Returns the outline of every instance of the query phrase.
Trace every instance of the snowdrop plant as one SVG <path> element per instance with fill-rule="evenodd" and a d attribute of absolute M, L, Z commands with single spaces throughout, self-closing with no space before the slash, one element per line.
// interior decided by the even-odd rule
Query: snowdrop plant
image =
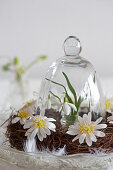
<path fill-rule="evenodd" d="M 66 114 L 64 115 L 69 115 L 71 112 L 71 108 L 75 110 L 76 111 L 77 111 L 76 106 L 73 104 L 68 102 L 68 101 L 65 96 L 65 94 L 64 94 L 60 97 L 58 97 L 58 95 L 53 93 L 53 92 L 50 91 L 50 93 L 48 99 L 48 106 L 47 104 L 49 110 L 51 107 L 52 107 L 56 109 L 60 112 L 62 111 Z M 51 97 L 50 95 L 51 93 Z"/>
<path fill-rule="evenodd" d="M 64 85 L 63 85 L 59 83 L 46 78 L 46 80 L 47 80 L 53 83 L 62 87 L 63 87 L 64 91 L 63 93 L 64 95 L 63 102 L 62 99 L 51 91 L 50 92 L 51 95 L 55 97 L 60 104 L 60 109 L 62 110 L 59 110 L 64 112 L 64 117 L 65 115 L 67 125 L 74 124 L 75 120 L 77 120 L 77 117 L 80 106 L 83 101 L 83 98 L 80 96 L 78 99 L 77 96 L 76 92 L 69 80 L 68 76 L 63 72 L 62 73 L 66 80 L 67 84 L 68 87 L 70 92 L 72 93 L 74 99 L 73 101 L 72 97 L 70 97 L 69 93 Z"/>
<path fill-rule="evenodd" d="M 74 125 L 69 126 L 67 133 L 67 134 L 71 135 L 76 136 L 72 141 L 74 142 L 75 140 L 79 139 L 79 143 L 82 144 L 84 141 L 85 139 L 85 141 L 89 147 L 90 146 L 92 145 L 92 142 L 96 142 L 97 140 L 96 136 L 99 137 L 104 137 L 105 135 L 105 133 L 100 131 L 100 129 L 103 129 L 107 127 L 107 125 L 105 124 L 100 124 L 100 122 L 101 122 L 103 118 L 102 117 L 98 118 L 95 122 L 91 121 L 91 114 L 89 111 L 88 115 L 86 114 L 83 115 L 83 117 L 78 116 L 78 122 L 75 122 Z"/>
<path fill-rule="evenodd" d="M 44 55 L 36 57 L 36 59 L 32 61 L 29 65 L 26 66 L 22 64 L 21 63 L 18 57 L 15 57 L 12 59 L 9 58 L 9 60 L 6 64 L 2 65 L 1 66 L 3 71 L 8 72 L 10 72 L 15 73 L 16 77 L 16 79 L 18 82 L 22 80 L 23 75 L 32 67 L 37 63 L 40 61 L 42 61 L 46 59 L 48 57 Z"/>

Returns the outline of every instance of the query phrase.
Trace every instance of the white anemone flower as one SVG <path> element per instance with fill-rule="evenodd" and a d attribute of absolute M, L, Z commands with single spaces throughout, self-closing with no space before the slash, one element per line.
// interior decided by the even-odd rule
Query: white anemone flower
<path fill-rule="evenodd" d="M 70 125 L 68 129 L 67 134 L 73 135 L 75 136 L 76 134 L 76 137 L 72 140 L 73 142 L 78 139 L 79 139 L 79 143 L 82 144 L 84 141 L 85 140 L 88 146 L 91 146 L 92 144 L 92 142 L 96 142 L 97 140 L 96 136 L 99 137 L 104 137 L 105 135 L 105 133 L 98 130 L 101 129 L 105 128 L 108 126 L 105 124 L 98 124 L 102 121 L 102 117 L 98 118 L 95 122 L 91 121 L 91 114 L 89 111 L 88 115 L 86 114 L 83 115 L 83 117 L 78 116 L 78 122 L 75 122 L 74 125 Z"/>
<path fill-rule="evenodd" d="M 107 119 L 108 122 L 113 123 L 113 98 L 106 98 L 105 103 L 106 108 L 106 112 L 111 113 L 111 117 L 110 115 Z"/>
<path fill-rule="evenodd" d="M 23 125 L 26 121 L 27 120 L 32 116 L 29 112 L 23 109 L 21 109 L 17 112 L 15 112 L 15 115 L 17 113 L 17 116 L 13 119 L 12 120 L 12 124 L 17 123 L 19 121 L 21 122 L 19 123 Z"/>
<path fill-rule="evenodd" d="M 51 122 L 55 121 L 56 121 L 56 120 L 52 118 L 48 118 L 45 116 L 37 115 L 39 116 L 35 116 L 33 117 L 25 123 L 23 127 L 24 129 L 28 129 L 26 133 L 25 132 L 25 137 L 26 135 L 28 139 L 32 139 L 35 138 L 36 134 L 37 135 L 39 140 L 42 141 L 43 141 L 44 138 L 46 138 L 46 136 L 51 134 L 51 131 L 55 131 L 53 132 L 57 131 L 55 129 L 56 127 L 54 123 Z"/>
<path fill-rule="evenodd" d="M 16 116 L 12 121 L 12 123 L 17 123 L 19 120 L 21 125 L 22 124 L 23 125 L 26 121 L 27 120 L 31 117 L 32 117 L 33 112 L 34 114 L 34 109 L 36 105 L 36 101 L 34 100 L 33 100 L 26 102 L 26 103 L 19 111 L 15 111 L 14 110 L 13 115 L 17 115 Z"/>
<path fill-rule="evenodd" d="M 109 113 L 113 113 L 113 97 L 111 98 L 106 98 L 105 101 L 106 111 Z"/>
<path fill-rule="evenodd" d="M 113 113 L 111 113 L 112 115 L 107 118 L 107 121 L 111 123 L 113 123 Z"/>

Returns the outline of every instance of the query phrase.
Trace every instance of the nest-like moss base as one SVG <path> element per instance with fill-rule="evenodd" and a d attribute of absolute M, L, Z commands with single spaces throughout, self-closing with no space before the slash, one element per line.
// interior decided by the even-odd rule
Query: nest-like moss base
<path fill-rule="evenodd" d="M 62 128 L 60 124 L 57 124 L 57 128 L 56 132 L 51 132 L 51 135 L 46 137 L 41 143 L 38 139 L 38 137 L 36 137 L 36 143 L 38 150 L 42 150 L 45 148 L 49 149 L 51 152 L 54 148 L 56 150 L 65 146 L 67 156 L 68 155 L 72 154 L 85 153 L 93 153 L 96 151 L 102 151 L 106 153 L 112 152 L 113 150 L 113 124 L 109 124 L 106 122 L 104 122 L 108 125 L 107 128 L 102 131 L 106 134 L 105 137 L 99 138 L 99 136 L 97 142 L 93 142 L 92 146 L 90 147 L 88 147 L 86 143 L 84 143 L 80 145 L 78 140 L 77 140 L 74 142 L 72 142 L 73 136 L 66 134 L 65 130 L 63 129 Z M 7 127 L 7 136 L 9 139 L 9 140 L 11 147 L 15 148 L 21 151 L 24 151 L 24 145 L 27 138 L 25 137 L 25 133 L 26 131 L 20 123 L 18 122 L 14 124 L 11 123 L 12 117 L 11 118 L 9 124 Z"/>

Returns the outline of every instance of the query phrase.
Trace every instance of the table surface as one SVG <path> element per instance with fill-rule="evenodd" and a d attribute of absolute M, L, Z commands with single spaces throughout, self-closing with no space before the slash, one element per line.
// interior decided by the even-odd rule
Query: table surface
<path fill-rule="evenodd" d="M 108 95 L 109 95 L 113 94 L 113 77 L 109 77 L 101 79 L 101 82 L 103 86 L 104 92 Z M 2 98 L 0 98 L 0 105 L 2 105 L 4 100 L 6 100 L 9 88 L 9 85 L 7 81 L 0 81 L 0 94 L 2 91 Z M 1 159 L 0 160 L 0 170 L 26 170 L 24 169 L 21 167 L 19 167 L 13 164 L 10 164 Z M 33 91 L 38 91 L 40 86 L 40 82 L 42 81 L 33 79 L 31 82 L 33 83 L 30 84 L 30 88 L 32 89 L 31 91 L 31 95 Z M 109 167 L 105 170 L 113 170 L 113 167 Z M 28 169 L 27 170 L 31 170 L 29 169 Z"/>

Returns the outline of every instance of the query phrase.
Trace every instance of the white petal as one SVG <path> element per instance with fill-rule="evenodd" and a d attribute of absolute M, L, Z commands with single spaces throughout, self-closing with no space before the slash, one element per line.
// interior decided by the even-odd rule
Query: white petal
<path fill-rule="evenodd" d="M 75 129 L 75 125 L 70 125 L 68 129 L 70 131 Z"/>
<path fill-rule="evenodd" d="M 40 133 L 43 138 L 46 138 L 46 134 L 43 128 L 40 128 Z"/>
<path fill-rule="evenodd" d="M 26 120 L 27 119 L 20 119 L 20 123 L 21 125 L 25 124 Z"/>
<path fill-rule="evenodd" d="M 71 111 L 71 109 L 66 101 L 63 106 L 64 112 L 64 114 L 69 115 Z"/>
<path fill-rule="evenodd" d="M 90 125 L 91 121 L 91 112 L 89 112 L 87 117 L 87 121 Z"/>
<path fill-rule="evenodd" d="M 83 117 L 83 123 L 89 123 L 88 119 L 88 115 L 86 114 L 84 114 Z"/>
<path fill-rule="evenodd" d="M 77 109 L 75 105 L 71 103 L 68 103 L 69 106 L 75 111 L 77 111 Z"/>
<path fill-rule="evenodd" d="M 94 134 L 99 137 L 104 137 L 105 135 L 105 133 L 100 131 L 95 131 Z"/>
<path fill-rule="evenodd" d="M 80 124 L 79 122 L 75 122 L 74 125 L 70 125 L 70 129 L 72 127 L 75 129 L 79 128 Z"/>
<path fill-rule="evenodd" d="M 56 129 L 54 128 L 49 127 L 50 130 L 56 132 Z"/>
<path fill-rule="evenodd" d="M 79 139 L 80 135 L 78 135 L 71 141 L 73 142 L 78 139 Z"/>
<path fill-rule="evenodd" d="M 95 129 L 102 129 L 107 127 L 107 125 L 105 124 L 98 124 L 100 125 L 96 125 Z"/>
<path fill-rule="evenodd" d="M 54 124 L 51 122 L 47 122 L 46 124 L 49 129 L 55 129 L 56 128 L 55 124 Z"/>
<path fill-rule="evenodd" d="M 30 121 L 28 121 L 24 124 L 23 128 L 26 129 L 28 129 L 30 127 L 32 127 L 30 126 L 34 123 Z"/>
<path fill-rule="evenodd" d="M 78 121 L 81 123 L 79 124 L 83 124 L 83 118 L 80 116 L 78 116 Z"/>
<path fill-rule="evenodd" d="M 12 124 L 17 123 L 20 119 L 20 117 L 16 117 L 12 120 Z"/>
<path fill-rule="evenodd" d="M 86 136 L 86 134 L 82 134 L 79 139 L 79 143 L 82 144 L 83 143 Z"/>
<path fill-rule="evenodd" d="M 108 109 L 106 109 L 106 112 L 111 113 L 112 113 L 112 111 Z"/>
<path fill-rule="evenodd" d="M 33 129 L 35 130 L 31 133 L 30 138 L 33 139 L 36 135 L 38 132 L 38 128 L 35 128 L 37 129 Z"/>
<path fill-rule="evenodd" d="M 25 136 L 27 136 L 31 134 L 31 132 L 35 129 L 32 127 L 26 131 Z"/>
<path fill-rule="evenodd" d="M 112 124 L 113 124 L 113 121 L 108 122 Z"/>
<path fill-rule="evenodd" d="M 44 129 L 47 135 L 50 135 L 51 133 L 49 129 L 47 128 Z"/>
<path fill-rule="evenodd" d="M 76 135 L 80 132 L 77 130 L 69 130 L 65 133 L 72 135 Z"/>
<path fill-rule="evenodd" d="M 113 116 L 109 116 L 107 119 L 107 121 L 113 121 Z"/>
<path fill-rule="evenodd" d="M 90 134 L 90 139 L 94 142 L 98 141 L 97 140 L 97 139 L 93 133 Z"/>
<path fill-rule="evenodd" d="M 94 123 L 95 125 L 99 124 L 102 120 L 104 118 L 101 117 L 97 119 Z"/>
<path fill-rule="evenodd" d="M 43 138 L 41 134 L 39 133 L 37 133 L 38 137 L 40 141 L 43 141 Z"/>
<path fill-rule="evenodd" d="M 88 146 L 91 146 L 92 145 L 92 141 L 89 135 L 86 135 L 86 142 Z"/>
<path fill-rule="evenodd" d="M 44 119 L 48 121 L 57 121 L 55 119 L 51 118 L 49 118 L 45 117 Z"/>

